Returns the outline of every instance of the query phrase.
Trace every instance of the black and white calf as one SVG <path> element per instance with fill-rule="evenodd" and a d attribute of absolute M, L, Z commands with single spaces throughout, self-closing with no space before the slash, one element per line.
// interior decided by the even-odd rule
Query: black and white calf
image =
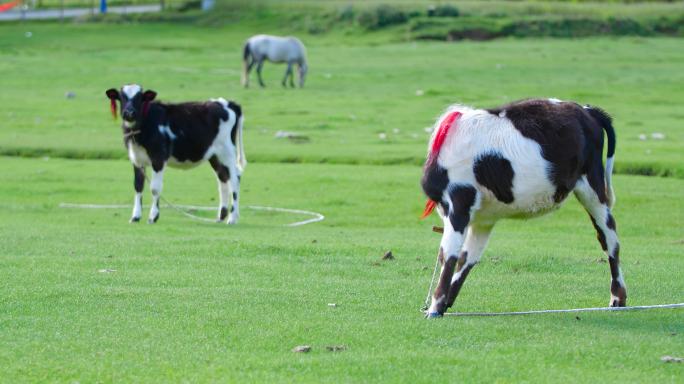
<path fill-rule="evenodd" d="M 151 165 L 152 173 L 150 185 L 153 200 L 149 214 L 148 223 L 155 223 L 159 217 L 159 201 L 162 190 L 163 174 L 167 166 L 182 168 L 191 168 L 208 159 L 218 178 L 220 199 L 218 220 L 223 221 L 228 217 L 228 225 L 237 223 L 239 216 L 239 192 L 241 175 L 246 163 L 242 140 L 243 115 L 239 104 L 220 98 L 205 102 L 189 102 L 174 104 L 154 101 L 157 92 L 150 90 L 143 91 L 142 87 L 136 84 L 122 86 L 120 92 L 113 88 L 106 91 L 106 95 L 111 101 L 112 114 L 116 118 L 116 101 L 119 101 L 123 123 L 124 143 L 134 170 L 134 186 L 136 191 L 131 222 L 137 222 L 141 219 L 142 203 L 142 195 L 145 178 L 145 168 Z M 227 206 L 231 198 L 230 214 Z"/>
<path fill-rule="evenodd" d="M 544 99 L 519 101 L 497 108 L 485 110 L 453 105 L 437 120 L 422 181 L 422 187 L 429 199 L 424 213 L 426 217 L 436 206 L 445 225 L 440 247 L 441 274 L 428 311 L 428 317 L 439 317 L 452 305 L 470 271 L 479 260 L 495 223 L 502 218 L 529 218 L 557 209 L 572 190 L 588 213 L 598 234 L 598 240 L 609 258 L 612 279 L 610 306 L 626 306 L 626 288 L 619 265 L 619 244 L 611 208 L 615 200 L 611 184 L 615 139 L 611 118 L 601 109 L 553 99 Z M 604 173 L 602 158 L 604 130 L 608 141 L 606 169 Z"/>

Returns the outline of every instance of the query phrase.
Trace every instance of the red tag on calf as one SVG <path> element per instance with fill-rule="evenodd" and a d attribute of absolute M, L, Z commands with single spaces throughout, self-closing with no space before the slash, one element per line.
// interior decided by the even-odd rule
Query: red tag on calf
<path fill-rule="evenodd" d="M 0 4 L 0 12 L 4 12 L 20 4 L 21 2 L 18 0 L 16 1 L 14 1 L 3 4 Z"/>
<path fill-rule="evenodd" d="M 421 217 L 421 220 L 424 219 L 430 215 L 436 206 L 437 203 L 434 201 L 429 199 L 426 201 L 426 205 L 424 209 L 423 213 Z"/>
<path fill-rule="evenodd" d="M 110 99 L 110 109 L 113 117 L 116 121 L 117 116 L 117 112 L 116 111 L 117 107 L 116 102 L 114 99 Z"/>
<path fill-rule="evenodd" d="M 456 111 L 451 113 L 444 118 L 438 128 L 433 141 L 430 152 L 428 160 L 428 165 L 431 165 L 437 158 L 446 138 L 449 131 L 455 120 L 459 118 L 462 115 L 461 112 Z"/>
<path fill-rule="evenodd" d="M 426 165 L 426 168 L 433 165 L 436 161 L 449 131 L 454 123 L 463 113 L 456 111 L 449 114 L 443 119 L 438 128 L 431 146 L 430 151 Z M 430 215 L 438 203 L 429 199 L 422 214 L 421 219 L 423 219 Z"/>

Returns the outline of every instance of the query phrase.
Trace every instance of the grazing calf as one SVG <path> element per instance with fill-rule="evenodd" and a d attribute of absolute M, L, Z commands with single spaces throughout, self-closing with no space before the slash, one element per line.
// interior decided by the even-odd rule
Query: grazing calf
<path fill-rule="evenodd" d="M 112 88 L 105 92 L 110 101 L 112 114 L 116 119 L 116 101 L 119 101 L 123 123 L 124 143 L 128 151 L 129 159 L 133 163 L 135 195 L 133 212 L 130 222 L 138 222 L 141 217 L 143 191 L 146 167 L 151 165 L 152 175 L 150 186 L 153 199 L 149 214 L 148 223 L 155 223 L 159 217 L 159 201 L 162 190 L 163 174 L 167 166 L 182 168 L 191 168 L 208 159 L 218 178 L 220 198 L 218 221 L 223 221 L 228 216 L 227 224 L 236 224 L 239 217 L 239 206 L 238 202 L 241 176 L 246 163 L 242 140 L 243 115 L 239 104 L 219 98 L 206 102 L 189 102 L 173 104 L 154 101 L 157 92 L 150 90 L 143 91 L 142 87 L 136 84 L 122 86 L 121 91 Z M 228 201 L 232 196 L 232 204 L 228 215 Z"/>
<path fill-rule="evenodd" d="M 530 218 L 557 209 L 571 190 L 588 213 L 598 234 L 598 239 L 609 260 L 612 279 L 610 306 L 626 306 L 626 288 L 619 265 L 619 244 L 611 208 L 615 200 L 611 184 L 615 139 L 611 118 L 599 108 L 551 99 L 518 101 L 498 108 L 485 110 L 456 105 L 450 107 L 437 121 L 422 179 L 422 187 L 429 199 L 424 214 L 425 218 L 436 206 L 445 226 L 440 246 L 441 275 L 427 313 L 429 317 L 439 317 L 452 305 L 470 271 L 479 260 L 495 223 L 502 218 Z M 602 165 L 603 135 L 605 130 L 608 141 L 606 171 Z"/>

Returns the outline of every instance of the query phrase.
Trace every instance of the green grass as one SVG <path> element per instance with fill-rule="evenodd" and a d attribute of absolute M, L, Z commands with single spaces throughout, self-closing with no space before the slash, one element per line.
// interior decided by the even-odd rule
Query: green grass
<path fill-rule="evenodd" d="M 557 314 L 531 317 L 423 319 L 420 314 L 440 237 L 429 230 L 437 219 L 417 220 L 425 201 L 418 183 L 429 135 L 424 131 L 449 103 L 460 102 L 486 108 L 523 97 L 555 97 L 602 106 L 614 116 L 618 136 L 615 214 L 630 305 L 683 302 L 684 178 L 681 86 L 684 82 L 682 40 L 670 38 L 510 39 L 455 44 L 405 41 L 400 27 L 367 34 L 351 25 L 316 36 L 304 33 L 317 19 L 297 18 L 296 7 L 342 7 L 348 2 L 297 2 L 292 13 L 277 14 L 288 7 L 263 8 L 216 23 L 201 19 L 198 24 L 80 23 L 0 24 L 0 156 L 0 181 L 0 382 L 433 382 L 439 380 L 475 382 L 682 382 L 682 365 L 661 363 L 661 355 L 684 356 L 682 309 L 616 313 Z M 131 209 L 89 210 L 59 208 L 59 203 L 130 204 L 133 198 L 132 171 L 122 146 L 119 122 L 112 122 L 104 90 L 134 81 L 157 90 L 164 101 L 180 101 L 221 96 L 239 101 L 246 112 L 245 145 L 249 163 L 243 178 L 241 222 L 235 226 L 194 221 L 165 206 L 157 225 L 127 224 Z M 455 305 L 457 311 L 498 311 L 605 306 L 609 298 L 609 269 L 587 215 L 572 197 L 559 212 L 530 221 L 504 221 L 498 224 L 481 263 L 474 269 Z M 246 37 L 258 33 L 299 33 L 308 47 L 311 71 L 305 90 L 281 89 L 279 82 L 285 67 L 267 64 L 264 71 L 267 89 L 239 87 L 241 45 Z M 164 196 L 175 204 L 217 205 L 216 180 L 208 164 L 191 171 L 170 170 L 165 177 Z M 251 210 L 251 204 L 309 210 L 324 213 L 325 221 L 294 228 L 283 225 L 305 217 Z M 547 5 L 527 2 L 461 2 L 458 8 L 519 10 Z M 298 132 L 311 138 L 304 144 L 274 138 L 280 130 Z M 294 354 L 289 350 L 304 343 L 314 347 L 310 354 Z M 577 10 L 621 5 L 553 5 Z M 326 346 L 345 345 L 345 351 L 327 352 Z M 397 260 L 380 260 L 391 249 Z M 664 133 L 664 141 L 649 138 L 655 132 Z M 624 173 L 670 176 L 658 178 L 628 175 Z M 680 3 L 634 7 L 677 7 Z M 198 213 L 210 219 L 214 211 Z"/>
<path fill-rule="evenodd" d="M 681 378 L 680 366 L 660 362 L 661 355 L 682 355 L 682 310 L 623 313 L 590 313 L 508 318 L 450 318 L 426 322 L 418 312 L 427 288 L 439 236 L 428 230 L 434 219 L 418 221 L 423 199 L 416 181 L 421 169 L 411 166 L 359 166 L 311 164 L 251 164 L 245 172 L 242 223 L 236 227 L 192 221 L 165 207 L 158 225 L 127 224 L 129 210 L 82 210 L 57 208 L 60 202 L 125 203 L 132 201 L 130 166 L 125 161 L 91 161 L 1 158 L 0 171 L 0 333 L 5 348 L 0 349 L 1 381 L 119 382 L 144 381 L 242 381 L 326 382 L 359 381 L 422 382 L 457 375 L 468 381 L 678 382 Z M 557 213 L 520 225 L 520 221 L 500 222 L 481 263 L 472 273 L 456 305 L 461 311 L 490 311 L 601 306 L 608 302 L 609 272 L 590 223 L 578 203 L 571 201 Z M 632 305 L 680 302 L 684 293 L 681 220 L 681 180 L 617 176 L 615 182 L 619 197 L 615 213 L 621 236 L 623 265 Z M 165 196 L 175 203 L 216 204 L 216 185 L 209 166 L 188 172 L 170 171 L 165 179 Z M 280 227 L 287 217 L 271 223 L 262 214 L 243 208 L 251 204 L 310 209 L 327 215 L 323 222 L 296 228 Z M 291 353 L 291 347 L 310 344 L 314 351 L 304 356 Z M 382 254 L 391 248 L 397 260 L 380 261 Z M 348 350 L 332 353 L 324 348 L 343 344 Z M 114 273 L 99 273 L 99 269 L 115 269 Z"/>
<path fill-rule="evenodd" d="M 258 24 L 218 29 L 163 25 L 4 25 L 0 37 L 0 66 L 6 91 L 0 94 L 0 113 L 7 129 L 0 129 L 0 154 L 66 155 L 70 157 L 123 157 L 119 127 L 109 115 L 104 89 L 133 81 L 158 90 L 161 100 L 176 101 L 224 96 L 245 105 L 247 154 L 252 161 L 359 163 L 373 164 L 402 163 L 421 164 L 428 135 L 424 130 L 447 105 L 456 101 L 486 108 L 524 97 L 555 97 L 601 106 L 613 115 L 619 138 L 617 170 L 684 177 L 681 153 L 684 136 L 680 129 L 684 56 L 681 39 L 601 38 L 578 40 L 501 40 L 485 43 L 384 43 L 383 33 L 366 35 L 358 33 L 303 37 L 308 46 L 311 68 L 305 91 L 281 89 L 280 82 L 284 67 L 266 64 L 264 74 L 269 88 L 244 90 L 239 86 L 241 45 L 245 38 L 265 28 Z M 310 143 L 294 144 L 273 138 L 278 130 L 299 132 L 311 138 Z M 665 133 L 665 140 L 650 140 L 651 133 Z M 72 100 L 63 96 L 70 91 L 77 95 Z M 387 133 L 388 140 L 380 140 L 379 133 Z M 29 39 L 23 35 L 29 29 L 34 34 Z M 638 135 L 645 134 L 650 138 L 642 142 Z"/>

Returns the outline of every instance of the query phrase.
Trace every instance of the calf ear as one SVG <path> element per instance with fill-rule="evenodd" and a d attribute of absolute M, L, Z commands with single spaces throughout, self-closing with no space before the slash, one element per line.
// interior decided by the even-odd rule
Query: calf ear
<path fill-rule="evenodd" d="M 119 93 L 116 89 L 112 88 L 111 88 L 106 91 L 106 96 L 110 99 L 114 100 L 118 100 L 120 98 Z"/>
<path fill-rule="evenodd" d="M 143 101 L 148 102 L 149 102 L 155 99 L 157 95 L 157 94 L 155 91 L 151 90 L 146 90 L 143 95 Z"/>

